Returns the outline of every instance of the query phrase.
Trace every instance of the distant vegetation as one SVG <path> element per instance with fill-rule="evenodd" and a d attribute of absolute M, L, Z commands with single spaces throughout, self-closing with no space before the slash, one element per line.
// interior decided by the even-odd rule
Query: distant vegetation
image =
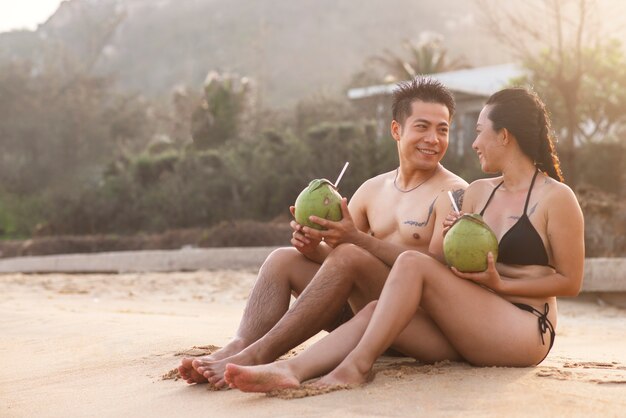
<path fill-rule="evenodd" d="M 62 40 L 69 32 L 53 25 L 46 29 L 49 37 L 31 38 L 20 32 L 0 39 L 0 146 L 0 237 L 19 238 L 41 235 L 132 234 L 186 228 L 207 228 L 224 222 L 243 219 L 262 221 L 289 216 L 288 209 L 301 189 L 313 178 L 324 177 L 334 180 L 346 160 L 352 163 L 340 186 L 340 193 L 349 197 L 364 180 L 397 166 L 395 143 L 387 136 L 380 138 L 374 121 L 362 118 L 344 95 L 320 92 L 297 99 L 292 107 L 269 107 L 266 98 L 267 86 L 255 79 L 217 71 L 208 64 L 199 70 L 209 77 L 191 87 L 180 86 L 159 98 L 139 95 L 119 87 L 114 76 L 99 76 L 111 40 L 137 28 L 118 26 L 127 18 L 115 9 L 105 9 L 108 19 L 95 19 L 94 15 L 84 15 L 85 22 L 92 21 L 94 50 L 64 48 Z M 579 95 L 586 105 L 580 108 L 581 129 L 590 128 L 583 122 L 591 117 L 605 131 L 577 148 L 576 170 L 580 185 L 590 185 L 620 199 L 624 197 L 624 129 L 623 110 L 626 97 L 623 50 L 618 43 L 607 43 L 596 51 L 585 51 L 585 59 L 599 64 L 584 78 Z M 355 65 L 352 71 L 352 85 L 379 83 L 387 74 L 402 77 L 402 70 L 453 68 L 464 63 L 445 54 L 444 44 L 413 44 L 403 55 L 399 47 L 390 48 L 385 63 L 383 49 L 362 55 L 363 67 Z M 526 64 L 536 71 L 530 81 L 545 92 L 559 129 L 565 129 L 559 99 L 549 96 L 550 84 L 540 77 L 541 61 Z M 449 169 L 462 173 L 474 173 L 472 157 L 448 155 L 444 163 Z M 156 10 L 145 22 L 164 22 Z M 164 63 L 149 72 L 167 71 Z M 8 48 L 13 43 L 22 49 Z"/>

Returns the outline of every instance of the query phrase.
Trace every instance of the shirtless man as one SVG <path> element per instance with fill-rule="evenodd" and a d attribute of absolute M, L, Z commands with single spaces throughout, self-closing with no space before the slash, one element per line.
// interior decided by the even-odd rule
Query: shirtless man
<path fill-rule="evenodd" d="M 226 364 L 252 365 L 269 363 L 322 330 L 332 330 L 373 300 L 378 299 L 391 268 L 398 256 L 406 250 L 418 250 L 442 260 L 443 221 L 452 208 L 446 192 L 451 191 L 461 201 L 466 182 L 443 167 L 440 163 L 448 147 L 449 129 L 454 110 L 454 98 L 445 87 L 432 79 L 419 77 L 399 84 L 393 95 L 391 134 L 397 144 L 399 163 L 398 169 L 370 178 L 356 191 L 349 204 L 344 197 L 342 204 L 343 219 L 336 223 L 312 216 L 311 220 L 328 229 L 320 231 L 291 222 L 293 247 L 276 249 L 263 263 L 249 298 L 236 336 L 224 348 L 207 357 L 183 359 L 179 369 L 181 376 L 189 383 L 213 383 L 217 388 L 225 386 L 223 375 Z M 290 309 L 289 304 L 293 294 L 297 299 Z"/>

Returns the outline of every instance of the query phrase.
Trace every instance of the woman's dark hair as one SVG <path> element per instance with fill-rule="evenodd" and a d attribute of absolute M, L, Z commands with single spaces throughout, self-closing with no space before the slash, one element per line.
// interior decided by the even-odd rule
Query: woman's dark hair
<path fill-rule="evenodd" d="M 487 100 L 486 104 L 492 107 L 487 117 L 492 121 L 494 129 L 498 131 L 505 128 L 515 137 L 522 151 L 534 161 L 536 167 L 561 183 L 563 179 L 559 161 L 554 144 L 550 119 L 544 104 L 535 92 L 522 88 L 508 88 L 495 93 Z"/>

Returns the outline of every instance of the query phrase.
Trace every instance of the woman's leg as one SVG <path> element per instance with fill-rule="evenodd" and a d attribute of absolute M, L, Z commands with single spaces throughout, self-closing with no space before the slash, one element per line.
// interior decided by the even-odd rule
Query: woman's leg
<path fill-rule="evenodd" d="M 374 312 L 377 302 L 371 302 L 353 318 L 296 357 L 286 360 L 258 366 L 239 366 L 232 364 L 227 365 L 225 376 L 227 381 L 231 386 L 247 392 L 266 392 L 274 389 L 298 386 L 302 382 L 323 375 L 337 366 L 354 348 L 361 339 Z M 423 361 L 430 362 L 447 359 L 452 360 L 462 360 L 458 354 L 433 322 L 422 310 L 418 310 L 405 330 L 401 334 L 394 345 L 397 350 L 413 355 Z M 421 341 L 420 347 L 409 346 L 408 341 Z"/>
<path fill-rule="evenodd" d="M 524 366 L 535 364 L 540 361 L 548 350 L 548 346 L 542 346 L 535 316 L 516 307 L 496 294 L 473 283 L 455 276 L 449 269 L 432 258 L 416 252 L 406 252 L 399 257 L 393 267 L 371 319 L 363 336 L 355 348 L 336 369 L 319 382 L 326 384 L 351 384 L 364 382 L 374 362 L 383 351 L 397 339 L 406 354 L 419 353 L 422 336 L 408 329 L 403 332 L 413 317 L 417 306 L 421 306 L 460 355 L 470 363 L 483 365 Z"/>
<path fill-rule="evenodd" d="M 321 376 L 336 367 L 355 346 L 361 338 L 373 313 L 376 302 L 372 302 L 360 311 L 350 320 L 339 327 L 322 339 L 297 356 L 287 360 L 274 362 L 266 365 L 250 366 L 242 366 L 231 364 L 226 365 L 225 380 L 229 385 L 246 392 L 266 392 L 274 389 L 299 386 L 300 383 L 311 378 Z"/>

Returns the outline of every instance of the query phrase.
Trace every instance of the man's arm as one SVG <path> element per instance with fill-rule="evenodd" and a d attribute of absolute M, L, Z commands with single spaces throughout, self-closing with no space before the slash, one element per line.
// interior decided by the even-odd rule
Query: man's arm
<path fill-rule="evenodd" d="M 348 236 L 349 242 L 366 250 L 378 258 L 390 267 L 395 261 L 400 254 L 409 248 L 384 241 L 372 235 L 369 230 L 371 230 L 367 216 L 367 209 L 368 193 L 365 187 L 356 192 L 350 202 L 348 214 L 346 214 L 352 218 L 352 222 L 355 227 L 354 233 Z"/>
<path fill-rule="evenodd" d="M 303 226 L 302 231 L 307 238 L 318 241 L 324 238 L 329 250 L 343 243 L 350 243 L 361 247 L 377 257 L 391 267 L 398 255 L 410 248 L 384 241 L 370 234 L 370 228 L 367 211 L 368 203 L 376 188 L 370 180 L 362 185 L 355 193 L 348 204 L 346 198 L 342 199 L 342 220 L 335 222 L 312 216 L 310 220 L 328 229 L 323 231 Z M 321 242 L 320 247 L 325 243 Z"/>
<path fill-rule="evenodd" d="M 342 243 L 351 243 L 359 246 L 374 255 L 390 267 L 402 252 L 413 248 L 392 243 L 377 238 L 369 233 L 370 228 L 367 220 L 366 203 L 367 192 L 361 193 L 356 192 L 351 202 L 349 211 L 345 198 L 342 203 L 343 220 L 335 222 L 313 217 L 312 221 L 330 229 L 326 231 L 319 231 L 305 227 L 303 229 L 306 236 L 318 239 L 324 238 L 332 248 Z M 452 209 L 451 203 L 447 196 L 447 189 L 437 198 L 434 229 L 429 248 L 423 252 L 443 261 L 443 220 Z M 465 185 L 459 184 L 454 186 L 452 191 L 458 195 L 464 190 Z"/>

